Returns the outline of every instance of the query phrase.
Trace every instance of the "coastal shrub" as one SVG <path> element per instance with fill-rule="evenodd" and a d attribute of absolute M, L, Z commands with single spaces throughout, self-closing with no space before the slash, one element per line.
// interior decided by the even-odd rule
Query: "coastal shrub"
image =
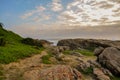
<path fill-rule="evenodd" d="M 22 41 L 22 43 L 34 46 L 42 47 L 42 45 L 40 41 L 38 40 L 37 40 L 30 38 L 24 38 Z"/>

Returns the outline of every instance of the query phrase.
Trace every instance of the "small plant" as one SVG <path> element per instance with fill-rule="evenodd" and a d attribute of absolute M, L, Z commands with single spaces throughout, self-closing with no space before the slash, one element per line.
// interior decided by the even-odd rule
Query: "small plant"
<path fill-rule="evenodd" d="M 93 68 L 91 67 L 89 67 L 84 70 L 82 70 L 83 75 L 84 74 L 87 74 L 88 75 L 93 73 Z"/>
<path fill-rule="evenodd" d="M 51 64 L 51 61 L 49 60 L 52 56 L 52 54 L 48 54 L 42 57 L 42 62 L 45 64 Z"/>

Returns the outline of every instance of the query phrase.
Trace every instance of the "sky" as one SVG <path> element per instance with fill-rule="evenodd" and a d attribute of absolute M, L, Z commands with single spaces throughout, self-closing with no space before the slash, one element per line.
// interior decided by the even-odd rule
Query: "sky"
<path fill-rule="evenodd" d="M 67 38 L 96 38 L 103 39 L 120 40 L 120 0 L 0 0 L 0 22 L 1 22 L 5 25 L 4 27 L 9 30 L 13 31 L 18 34 L 24 37 L 29 37 L 41 39 L 48 39 Z"/>

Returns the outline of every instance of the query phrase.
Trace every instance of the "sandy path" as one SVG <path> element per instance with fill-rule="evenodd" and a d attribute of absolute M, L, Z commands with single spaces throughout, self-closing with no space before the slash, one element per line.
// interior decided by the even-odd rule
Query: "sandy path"
<path fill-rule="evenodd" d="M 5 65 L 3 65 L 4 71 L 5 71 L 5 75 L 6 79 L 4 80 L 23 80 L 21 76 L 23 75 L 23 73 L 34 68 L 35 70 L 35 68 L 39 69 L 43 69 L 45 65 L 46 64 L 42 64 L 41 59 L 41 57 L 47 54 L 47 52 L 43 51 L 39 54 L 35 55 L 28 58 L 22 59 L 24 60 L 20 60 L 17 62 L 13 62 L 9 64 Z"/>

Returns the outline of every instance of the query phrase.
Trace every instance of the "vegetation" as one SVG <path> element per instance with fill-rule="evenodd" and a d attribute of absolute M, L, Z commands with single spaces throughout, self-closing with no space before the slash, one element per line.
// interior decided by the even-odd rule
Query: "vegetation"
<path fill-rule="evenodd" d="M 89 56 L 94 56 L 93 52 L 85 49 L 81 50 L 74 50 L 77 52 L 81 53 L 82 55 Z"/>
<path fill-rule="evenodd" d="M 49 52 L 48 54 L 42 57 L 42 62 L 45 64 L 51 64 L 51 61 L 49 60 L 52 56 L 51 52 L 50 54 Z"/>
<path fill-rule="evenodd" d="M 22 43 L 34 46 L 42 47 L 42 45 L 40 41 L 41 40 L 37 40 L 30 38 L 24 38 L 23 40 L 22 38 Z"/>
<path fill-rule="evenodd" d="M 41 46 L 40 49 L 36 49 L 34 46 L 30 45 L 28 45 L 21 43 L 21 40 L 23 40 L 23 38 L 16 34 L 11 31 L 10 31 L 3 29 L 1 25 L 0 26 L 1 26 L 0 29 L 0 63 L 9 63 L 14 61 L 18 61 L 16 60 L 27 57 L 33 55 L 31 54 L 40 53 L 41 49 L 42 51 L 43 49 Z"/>
<path fill-rule="evenodd" d="M 3 38 L 0 38 L 0 46 L 5 46 L 6 42 L 7 41 Z"/>
<path fill-rule="evenodd" d="M 82 70 L 82 73 L 88 75 L 93 73 L 93 68 L 91 67 L 86 68 L 88 69 Z"/>
<path fill-rule="evenodd" d="M 73 50 L 74 52 L 78 52 L 83 55 L 88 56 L 94 56 L 93 52 L 85 49 L 81 50 Z M 69 54 L 73 51 L 69 50 L 67 50 L 62 53 L 66 54 Z"/>

